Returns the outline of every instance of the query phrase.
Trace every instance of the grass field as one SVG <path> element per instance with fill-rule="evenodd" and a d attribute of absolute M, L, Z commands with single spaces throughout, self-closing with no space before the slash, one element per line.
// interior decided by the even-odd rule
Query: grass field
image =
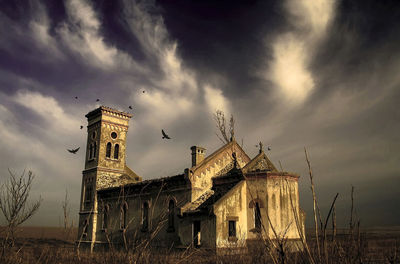
<path fill-rule="evenodd" d="M 307 231 L 307 244 L 310 250 L 311 258 L 305 253 L 296 253 L 284 252 L 283 256 L 274 248 L 270 249 L 262 244 L 249 252 L 238 255 L 228 251 L 223 255 L 219 255 L 212 252 L 200 249 L 191 249 L 178 251 L 170 249 L 157 249 L 149 247 L 143 248 L 134 248 L 127 251 L 110 250 L 106 252 L 96 252 L 92 254 L 81 250 L 77 250 L 75 240 L 77 236 L 76 229 L 65 232 L 62 228 L 52 227 L 19 227 L 16 237 L 16 245 L 5 253 L 0 263 L 10 264 L 18 263 L 22 264 L 29 263 L 57 263 L 61 264 L 94 263 L 173 263 L 295 263 L 400 263 L 400 252 L 399 248 L 400 242 L 400 227 L 367 229 L 360 230 L 360 233 L 349 237 L 348 230 L 338 230 L 334 243 L 327 243 L 328 259 L 319 258 L 316 248 L 315 238 L 311 229 Z M 332 236 L 328 233 L 327 240 L 331 240 Z"/>

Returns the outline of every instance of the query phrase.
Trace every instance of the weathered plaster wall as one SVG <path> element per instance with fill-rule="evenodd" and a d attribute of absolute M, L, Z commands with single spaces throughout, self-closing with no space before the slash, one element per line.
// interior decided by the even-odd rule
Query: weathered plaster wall
<path fill-rule="evenodd" d="M 239 183 L 232 189 L 214 205 L 214 213 L 216 216 L 216 247 L 237 247 L 244 246 L 247 238 L 248 228 L 247 224 L 246 195 L 246 185 L 245 180 Z M 229 220 L 236 221 L 236 238 L 229 238 L 228 227 L 229 229 L 228 222 Z"/>
<path fill-rule="evenodd" d="M 267 182 L 266 178 L 250 178 L 246 180 L 246 202 L 247 224 L 249 232 L 248 235 L 248 239 L 259 239 L 261 234 L 265 236 L 268 234 L 269 227 L 268 222 L 267 194 L 268 192 Z M 261 220 L 261 229 L 257 229 L 255 225 L 255 202 L 258 202 L 260 208 Z"/>
<path fill-rule="evenodd" d="M 271 223 L 279 237 L 285 236 L 286 238 L 293 239 L 299 238 L 297 225 L 295 219 L 295 214 L 300 217 L 299 209 L 298 183 L 296 179 L 278 176 L 276 177 L 270 177 L 267 179 L 268 185 L 268 206 Z M 269 232 L 269 236 L 274 239 L 275 236 L 270 227 Z"/>
<path fill-rule="evenodd" d="M 254 207 L 250 208 L 251 201 L 259 201 L 262 224 L 261 234 L 265 237 L 267 235 L 272 239 L 276 239 L 276 236 L 297 239 L 299 238 L 298 229 L 295 219 L 295 213 L 300 217 L 299 206 L 298 185 L 297 178 L 282 176 L 276 175 L 278 176 L 272 176 L 256 178 L 248 178 L 247 182 L 248 226 L 250 231 L 249 234 L 249 239 L 256 239 L 259 234 L 258 232 L 251 232 L 255 226 L 255 216 Z"/>

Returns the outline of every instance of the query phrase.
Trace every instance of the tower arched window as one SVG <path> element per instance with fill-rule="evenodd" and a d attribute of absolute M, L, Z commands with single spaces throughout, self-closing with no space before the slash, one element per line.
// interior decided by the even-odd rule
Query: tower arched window
<path fill-rule="evenodd" d="M 111 147 L 112 147 L 110 142 L 108 142 L 106 146 L 106 157 L 109 158 L 111 157 Z"/>
<path fill-rule="evenodd" d="M 258 202 L 256 202 L 254 208 L 254 213 L 255 225 L 255 229 L 260 230 L 261 230 L 261 217 L 260 206 Z"/>
<path fill-rule="evenodd" d="M 125 229 L 127 228 L 128 220 L 128 216 L 127 214 L 128 210 L 128 206 L 126 202 L 124 202 L 121 207 L 120 223 L 120 227 L 121 229 Z"/>
<path fill-rule="evenodd" d="M 168 231 L 172 232 L 173 230 L 174 232 L 174 219 L 175 203 L 173 199 L 172 198 L 169 202 L 168 211 Z"/>
<path fill-rule="evenodd" d="M 118 159 L 119 155 L 119 144 L 115 144 L 114 153 L 114 159 Z"/>
<path fill-rule="evenodd" d="M 149 225 L 149 206 L 148 202 L 144 202 L 143 204 L 142 211 L 142 231 L 148 231 Z"/>

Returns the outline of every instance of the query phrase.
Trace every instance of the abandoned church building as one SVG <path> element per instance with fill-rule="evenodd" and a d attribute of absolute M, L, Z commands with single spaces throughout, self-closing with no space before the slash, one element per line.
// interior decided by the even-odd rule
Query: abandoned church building
<path fill-rule="evenodd" d="M 157 246 L 174 247 L 187 247 L 191 246 L 217 250 L 232 247 L 246 247 L 260 239 L 276 240 L 284 237 L 298 246 L 304 232 L 304 214 L 299 206 L 298 174 L 278 171 L 263 151 L 261 143 L 258 155 L 251 159 L 234 139 L 207 156 L 205 147 L 191 146 L 191 167 L 183 169 L 181 174 L 171 176 L 165 175 L 157 179 L 144 180 L 126 165 L 126 143 L 129 121 L 133 115 L 102 106 L 86 114 L 88 125 L 88 132 L 85 165 L 83 172 L 78 237 L 78 244 L 93 249 L 107 247 L 110 243 L 122 246 L 127 243 L 149 239 Z M 188 157 L 183 159 L 190 161 L 189 150 Z"/>

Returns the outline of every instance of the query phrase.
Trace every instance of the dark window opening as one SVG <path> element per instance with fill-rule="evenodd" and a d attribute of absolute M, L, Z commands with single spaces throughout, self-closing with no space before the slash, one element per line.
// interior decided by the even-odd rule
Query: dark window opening
<path fill-rule="evenodd" d="M 93 154 L 92 158 L 95 158 L 96 156 L 97 148 L 97 144 L 98 143 L 94 142 L 93 147 Z"/>
<path fill-rule="evenodd" d="M 108 228 L 109 214 L 109 205 L 105 205 L 103 213 L 103 228 L 101 229 L 106 230 Z"/>
<path fill-rule="evenodd" d="M 149 223 L 149 206 L 147 202 L 145 202 L 143 203 L 142 214 L 142 231 L 148 231 Z"/>
<path fill-rule="evenodd" d="M 115 145 L 114 154 L 114 159 L 118 159 L 119 155 L 119 144 L 117 144 Z"/>
<path fill-rule="evenodd" d="M 93 155 L 93 147 L 90 143 L 89 150 L 89 159 L 92 159 Z"/>
<path fill-rule="evenodd" d="M 87 186 L 86 189 L 86 195 L 85 200 L 88 202 L 90 202 L 92 198 L 92 186 Z"/>
<path fill-rule="evenodd" d="M 199 247 L 201 242 L 201 222 L 197 220 L 195 221 L 193 221 L 193 243 L 195 247 Z"/>
<path fill-rule="evenodd" d="M 111 157 L 111 144 L 109 141 L 106 146 L 106 157 L 109 158 Z"/>
<path fill-rule="evenodd" d="M 121 230 L 122 229 L 126 229 L 127 227 L 128 221 L 126 220 L 128 220 L 127 216 L 128 218 L 127 212 L 128 206 L 125 202 L 121 207 L 120 225 Z"/>
<path fill-rule="evenodd" d="M 255 212 L 255 228 L 259 230 L 261 229 L 261 216 L 260 207 L 258 202 L 256 202 L 255 205 L 254 210 L 255 210 L 254 214 Z"/>
<path fill-rule="evenodd" d="M 112 132 L 111 135 L 112 138 L 115 139 L 117 138 L 117 133 L 116 132 Z"/>
<path fill-rule="evenodd" d="M 174 200 L 171 199 L 169 202 L 168 213 L 168 231 L 172 232 L 173 230 L 174 232 L 174 218 L 175 204 Z"/>
<path fill-rule="evenodd" d="M 230 220 L 229 223 L 228 233 L 229 237 L 236 237 L 236 221 L 234 221 Z"/>

